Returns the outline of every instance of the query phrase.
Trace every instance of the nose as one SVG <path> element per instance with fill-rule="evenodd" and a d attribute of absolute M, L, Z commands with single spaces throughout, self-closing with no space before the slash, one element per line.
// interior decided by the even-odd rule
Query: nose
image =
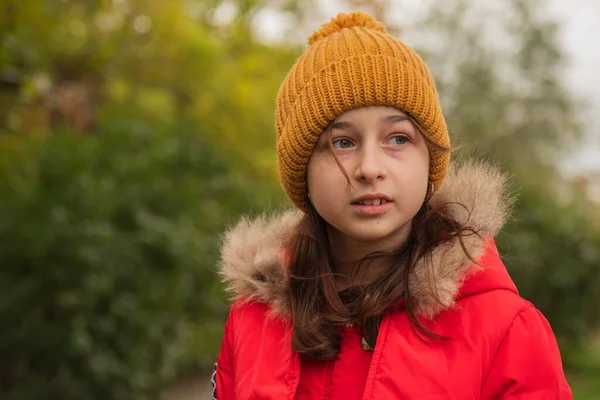
<path fill-rule="evenodd" d="M 377 145 L 378 144 L 370 143 L 362 146 L 357 157 L 357 163 L 355 171 L 355 178 L 360 181 L 372 182 L 386 178 L 386 174 L 384 162 L 384 156 Z"/>

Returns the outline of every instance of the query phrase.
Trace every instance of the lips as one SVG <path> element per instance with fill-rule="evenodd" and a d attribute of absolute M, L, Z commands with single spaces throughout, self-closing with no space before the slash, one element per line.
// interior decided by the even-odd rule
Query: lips
<path fill-rule="evenodd" d="M 391 204 L 393 201 L 390 197 L 384 194 L 378 193 L 374 193 L 361 196 L 352 201 L 352 206 L 361 214 L 374 216 L 383 214 L 387 212 L 390 208 Z"/>
<path fill-rule="evenodd" d="M 390 197 L 384 194 L 380 193 L 375 193 L 371 194 L 367 194 L 359 197 L 353 200 L 351 204 L 360 205 L 380 205 L 385 204 L 393 201 Z"/>
<path fill-rule="evenodd" d="M 367 199 L 355 202 L 352 204 L 363 205 L 377 205 L 386 204 L 388 201 L 384 198 L 378 198 L 376 199 Z"/>

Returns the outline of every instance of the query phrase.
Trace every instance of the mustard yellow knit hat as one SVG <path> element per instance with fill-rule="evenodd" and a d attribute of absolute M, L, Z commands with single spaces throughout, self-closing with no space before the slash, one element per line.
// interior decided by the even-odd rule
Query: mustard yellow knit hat
<path fill-rule="evenodd" d="M 373 105 L 393 106 L 410 115 L 440 145 L 448 147 L 450 143 L 446 124 L 440 107 L 438 94 L 430 72 L 421 58 L 408 46 L 388 34 L 384 25 L 367 14 L 358 12 L 349 14 L 341 13 L 310 36 L 308 49 L 301 55 L 286 77 L 279 90 L 276 107 L 277 162 L 281 183 L 287 195 L 297 207 L 306 212 L 307 202 L 306 170 L 311 153 L 322 131 L 338 116 L 351 109 Z M 450 156 L 448 152 L 431 149 L 430 154 L 430 182 L 436 190 L 445 178 Z"/>

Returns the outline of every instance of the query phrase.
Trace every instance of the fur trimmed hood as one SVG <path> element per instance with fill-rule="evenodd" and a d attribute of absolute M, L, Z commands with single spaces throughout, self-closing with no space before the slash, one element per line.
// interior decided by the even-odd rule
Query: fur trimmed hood
<path fill-rule="evenodd" d="M 286 268 L 282 259 L 284 250 L 283 245 L 302 216 L 301 211 L 291 210 L 276 215 L 242 219 L 224 234 L 219 271 L 228 291 L 233 297 L 248 301 L 256 301 L 270 305 L 272 314 L 285 317 L 289 316 L 288 281 Z M 432 205 L 455 202 L 465 205 L 467 210 L 460 206 L 452 206 L 451 211 L 455 219 L 471 226 L 484 238 L 495 236 L 507 219 L 512 201 L 507 194 L 507 178 L 495 167 L 477 162 L 468 162 L 458 167 L 451 166 L 446 179 L 430 201 Z M 463 282 L 473 264 L 464 253 L 457 239 L 453 239 L 434 249 L 430 257 L 419 261 L 410 279 L 411 295 L 416 313 L 429 318 L 454 305 Z M 475 235 L 467 235 L 463 240 L 471 255 L 477 260 L 483 252 L 487 243 Z"/>

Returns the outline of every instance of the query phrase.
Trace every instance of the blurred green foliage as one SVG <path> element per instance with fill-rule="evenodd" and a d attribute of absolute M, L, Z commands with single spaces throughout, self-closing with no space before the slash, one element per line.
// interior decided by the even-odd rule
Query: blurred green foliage
<path fill-rule="evenodd" d="M 7 399 L 57 398 L 132 398 L 133 394 L 153 393 L 186 371 L 209 365 L 219 344 L 223 316 L 227 311 L 214 271 L 219 231 L 249 206 L 259 206 L 261 196 L 255 193 L 261 186 L 217 154 L 203 139 L 203 135 L 168 131 L 138 137 L 127 131 L 111 131 L 99 136 L 85 137 L 61 134 L 20 142 L 18 148 L 1 147 L 0 204 L 0 257 L 3 266 L 0 278 L 0 336 L 2 365 L 1 382 Z"/>
<path fill-rule="evenodd" d="M 252 213 L 283 202 L 277 186 L 272 130 L 274 94 L 285 71 L 274 73 L 271 66 L 291 63 L 290 52 L 254 42 L 239 22 L 221 32 L 203 20 L 218 4 L 178 1 L 111 2 L 51 1 L 18 1 L 0 5 L 2 36 L 0 75 L 0 294 L 0 385 L 2 398 L 131 399 L 154 395 L 172 381 L 213 364 L 220 344 L 223 321 L 228 309 L 215 271 L 220 233 L 243 212 Z"/>
<path fill-rule="evenodd" d="M 93 0 L 8 0 L 0 5 L 0 322 L 0 392 L 2 398 L 129 399 L 153 397 L 171 381 L 209 366 L 216 356 L 227 306 L 215 271 L 220 233 L 242 213 L 255 213 L 285 204 L 275 168 L 273 109 L 278 86 L 304 45 L 288 41 L 265 43 L 257 41 L 252 21 L 266 8 L 289 17 L 288 35 L 308 25 L 314 29 L 312 2 L 239 0 Z M 598 207 L 580 189 L 562 179 L 555 166 L 582 134 L 577 102 L 559 80 L 564 58 L 556 42 L 557 24 L 540 14 L 544 4 L 518 0 L 507 1 L 508 13 L 464 18 L 473 9 L 467 0 L 453 0 L 444 8 L 432 8 L 416 26 L 427 26 L 436 46 L 420 49 L 435 75 L 454 142 L 467 145 L 455 154 L 458 159 L 474 156 L 491 159 L 511 173 L 519 200 L 514 217 L 497 241 L 522 295 L 540 307 L 554 327 L 569 366 L 576 366 L 582 343 L 597 329 L 600 275 L 600 232 Z M 496 22 L 508 42 L 515 44 L 510 51 L 488 46 L 481 27 Z M 383 2 L 372 1 L 375 10 L 396 33 L 403 28 Z"/>

